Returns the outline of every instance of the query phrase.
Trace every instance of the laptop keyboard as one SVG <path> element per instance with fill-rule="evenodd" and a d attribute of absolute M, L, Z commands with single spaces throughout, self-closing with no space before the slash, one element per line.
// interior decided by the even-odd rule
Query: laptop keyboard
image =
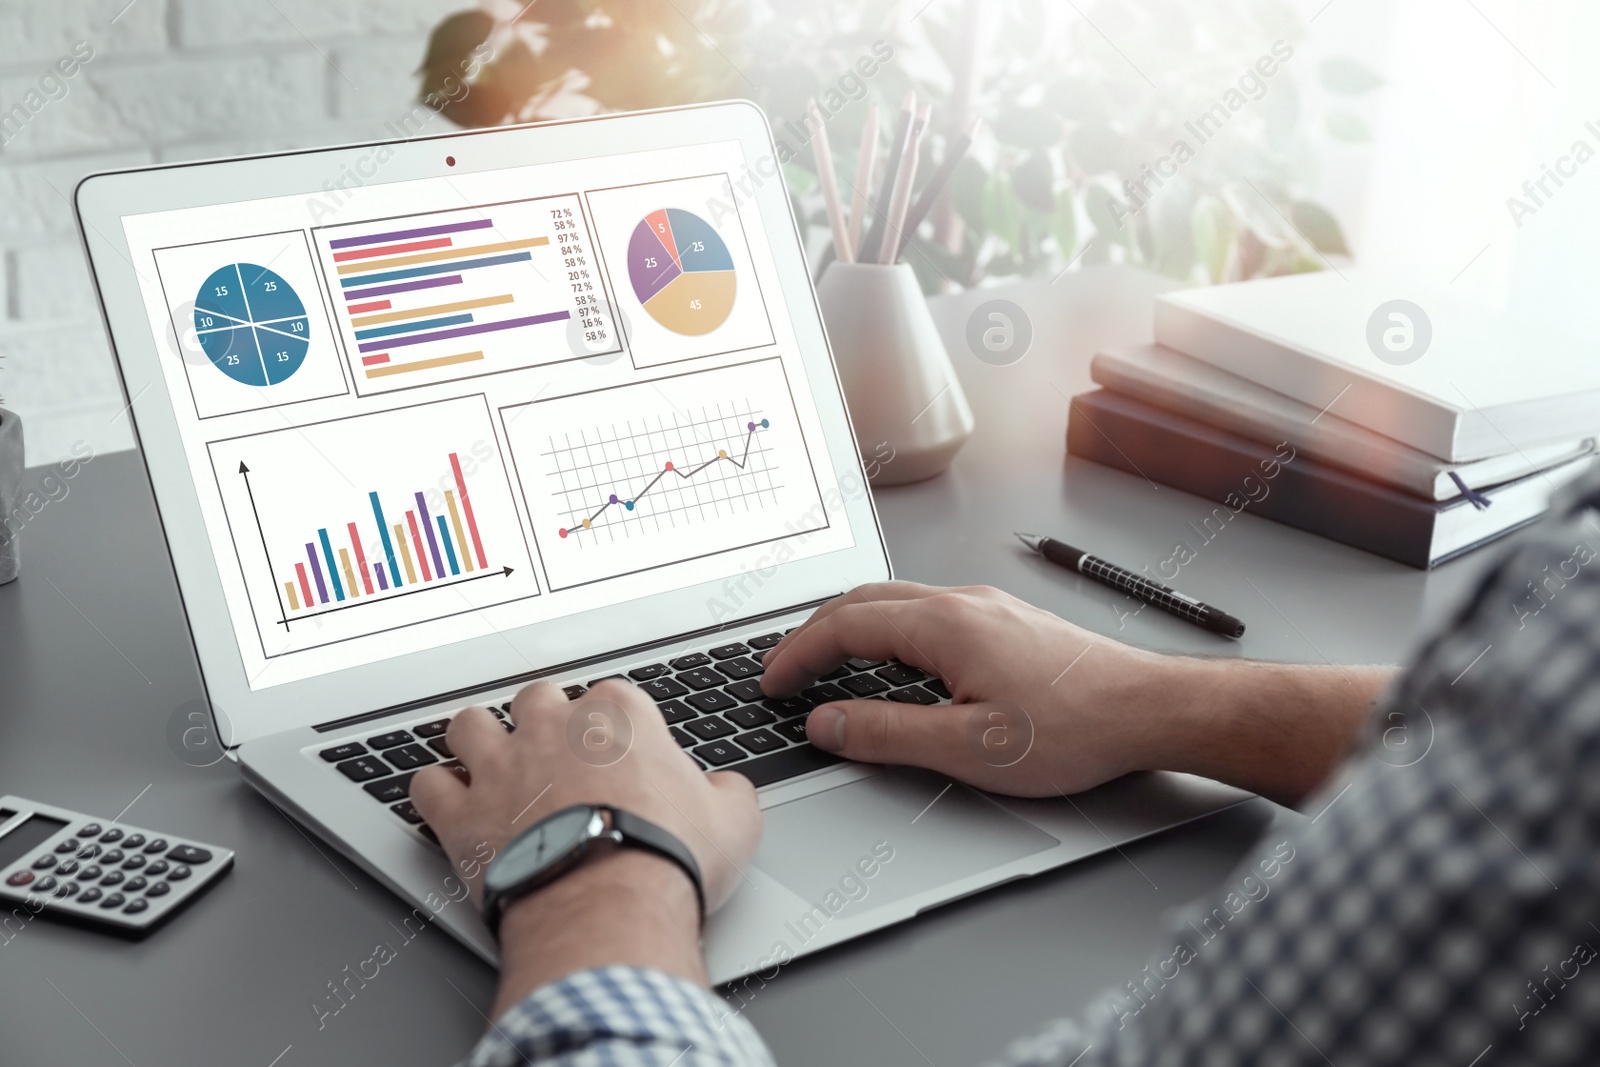
<path fill-rule="evenodd" d="M 784 634 L 772 632 L 633 668 L 563 688 L 569 699 L 578 699 L 591 686 L 612 678 L 634 685 L 651 697 L 668 725 L 671 736 L 703 769 L 737 771 L 761 787 L 840 763 L 843 758 L 810 745 L 804 724 L 812 709 L 827 702 L 855 699 L 878 699 L 918 705 L 949 703 L 951 694 L 942 681 L 899 661 L 850 660 L 792 698 L 770 699 L 760 689 L 761 661 Z M 451 719 L 443 716 L 326 748 L 317 753 L 324 762 L 435 844 L 438 840 L 409 800 L 409 784 L 416 771 L 431 765 L 457 766 L 444 735 Z M 513 731 L 508 703 L 488 707 L 508 733 Z"/>

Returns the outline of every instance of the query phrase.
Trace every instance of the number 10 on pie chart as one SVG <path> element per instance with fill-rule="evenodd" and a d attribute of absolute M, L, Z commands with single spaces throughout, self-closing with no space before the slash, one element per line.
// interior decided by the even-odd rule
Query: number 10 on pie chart
<path fill-rule="evenodd" d="M 715 229 L 693 212 L 668 207 L 654 212 L 638 222 L 629 243 L 628 270 L 634 293 L 649 315 L 665 329 L 684 336 L 701 336 L 724 324 L 733 310 L 737 288 L 737 278 L 729 249 Z"/>

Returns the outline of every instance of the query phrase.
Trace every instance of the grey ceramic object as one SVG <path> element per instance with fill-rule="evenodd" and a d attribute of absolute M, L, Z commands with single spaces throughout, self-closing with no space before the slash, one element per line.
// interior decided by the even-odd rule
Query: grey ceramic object
<path fill-rule="evenodd" d="M 972 413 L 911 267 L 906 264 L 888 265 L 832 262 L 816 289 L 858 442 L 873 486 L 891 486 L 921 481 L 944 471 L 975 427 Z"/>
<path fill-rule="evenodd" d="M 0 407 L 0 584 L 8 583 L 18 577 L 20 537 L 12 518 L 20 514 L 21 503 L 20 498 L 23 473 L 23 441 L 21 419 L 13 412 Z"/>

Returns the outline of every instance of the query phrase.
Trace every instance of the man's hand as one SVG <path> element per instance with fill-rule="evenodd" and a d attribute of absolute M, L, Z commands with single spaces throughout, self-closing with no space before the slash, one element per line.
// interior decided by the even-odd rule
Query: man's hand
<path fill-rule="evenodd" d="M 768 653 L 762 687 L 772 697 L 792 695 L 850 657 L 899 660 L 945 679 L 956 700 L 950 707 L 858 700 L 821 705 L 807 719 L 807 733 L 814 744 L 854 760 L 928 767 L 992 792 L 1035 797 L 1078 792 L 1137 769 L 1189 770 L 1290 802 L 1312 789 L 1342 757 L 1389 671 L 1369 668 L 1326 668 L 1184 658 L 1147 652 L 1092 633 L 990 587 L 944 589 L 894 581 L 861 587 L 825 605 Z"/>
<path fill-rule="evenodd" d="M 445 736 L 467 773 L 461 777 L 436 767 L 419 771 L 411 786 L 412 800 L 470 886 L 473 901 L 480 901 L 484 859 L 548 814 L 574 804 L 605 804 L 626 810 L 673 832 L 694 854 L 704 877 L 707 908 L 714 908 L 730 897 L 758 843 L 762 821 L 751 784 L 737 773 L 705 773 L 674 743 L 654 702 L 632 685 L 608 680 L 573 703 L 553 684 L 537 683 L 517 694 L 510 713 L 517 730 L 509 736 L 490 713 L 476 706 L 457 713 Z M 697 905 L 689 878 L 670 860 L 631 849 L 618 849 L 509 906 L 502 925 L 502 1008 L 537 986 L 578 969 L 615 963 L 655 966 L 702 982 Z"/>

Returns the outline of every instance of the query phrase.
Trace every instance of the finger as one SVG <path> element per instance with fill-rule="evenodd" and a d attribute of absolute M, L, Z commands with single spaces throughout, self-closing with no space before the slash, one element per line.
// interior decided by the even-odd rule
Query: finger
<path fill-rule="evenodd" d="M 420 770 L 413 778 L 410 786 L 409 795 L 418 812 L 428 824 L 436 826 L 448 825 L 453 813 L 466 798 L 467 786 L 454 774 L 438 765 Z"/>
<path fill-rule="evenodd" d="M 844 605 L 802 633 L 791 635 L 794 640 L 764 661 L 762 688 L 769 696 L 788 697 L 849 658 L 898 659 L 936 674 L 942 674 L 933 661 L 936 648 L 943 641 L 938 632 L 938 597 L 905 601 L 871 602 Z"/>
<path fill-rule="evenodd" d="M 981 714 L 981 704 L 927 706 L 907 705 L 886 701 L 852 701 L 820 706 L 809 714 L 806 725 L 808 738 L 819 748 L 862 762 L 923 767 L 955 776 L 970 775 L 976 760 L 969 743 L 974 714 Z"/>
<path fill-rule="evenodd" d="M 447 744 L 451 751 L 474 778 L 478 777 L 478 770 L 492 761 L 503 757 L 505 746 L 505 732 L 498 719 L 482 707 L 474 706 L 463 709 L 455 715 L 446 731 Z"/>
<path fill-rule="evenodd" d="M 536 682 L 525 687 L 516 694 L 512 701 L 510 715 L 513 725 L 520 729 L 529 721 L 532 716 L 555 705 L 565 704 L 569 702 L 564 689 L 550 682 Z"/>
<path fill-rule="evenodd" d="M 804 622 L 784 637 L 769 655 L 769 660 L 787 643 L 814 624 L 829 617 L 840 608 L 854 603 L 899 601 L 923 598 L 941 592 L 941 588 L 908 581 L 890 581 L 864 584 L 823 604 Z"/>

